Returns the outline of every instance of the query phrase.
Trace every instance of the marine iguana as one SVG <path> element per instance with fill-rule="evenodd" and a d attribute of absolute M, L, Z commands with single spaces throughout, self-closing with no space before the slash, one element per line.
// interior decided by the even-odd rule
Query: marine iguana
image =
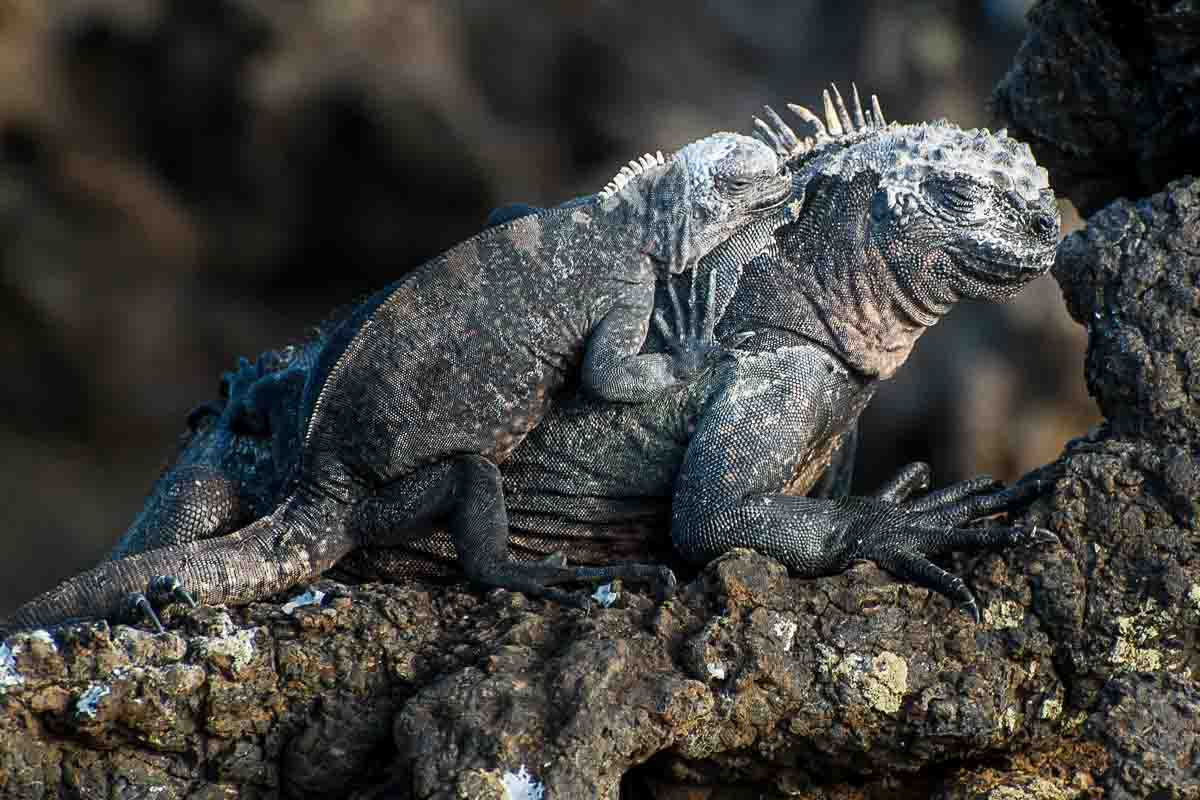
<path fill-rule="evenodd" d="M 930 481 L 929 467 L 911 464 L 872 498 L 846 496 L 857 418 L 882 380 L 892 377 L 921 333 L 963 297 L 1004 301 L 1051 266 L 1059 216 L 1045 175 L 1026 148 L 1000 132 L 961 130 L 949 123 L 887 124 L 876 99 L 865 113 L 855 91 L 852 115 L 834 88 L 835 103 L 826 91 L 824 121 L 800 106 L 788 106 L 816 131 L 803 140 L 770 109 L 758 129 L 792 173 L 798 218 L 775 231 L 765 252 L 755 253 L 765 220 L 743 228 L 701 261 L 699 281 L 711 288 L 703 332 L 689 345 L 704 352 L 736 340 L 696 376 L 637 406 L 584 396 L 554 409 L 502 466 L 511 556 L 529 561 L 554 553 L 582 563 L 605 564 L 624 557 L 646 562 L 669 547 L 662 530 L 670 523 L 670 544 L 688 559 L 701 562 L 735 546 L 749 546 L 778 558 L 801 577 L 835 573 L 862 559 L 874 561 L 897 576 L 947 595 L 978 619 L 976 602 L 962 581 L 928 560 L 942 551 L 1057 541 L 1048 531 L 963 527 L 967 522 L 1002 511 L 1023 496 L 1024 489 L 1002 489 L 987 477 L 970 480 L 912 499 Z M 437 523 L 423 536 L 368 538 L 342 565 L 367 576 L 397 578 L 456 568 L 454 542 L 446 526 Z M 272 442 L 236 434 L 236 414 L 227 407 L 204 414 L 192 439 L 198 453 L 216 441 L 274 452 Z M 184 456 L 158 485 L 146 508 L 153 531 L 155 521 L 204 516 L 162 511 L 187 468 Z M 7 624 L 26 627 L 61 620 L 63 601 L 42 597 L 20 610 Z M 177 571 L 195 545 L 159 550 L 152 565 L 135 560 L 138 580 Z M 387 531 L 393 505 L 385 500 L 359 505 L 353 524 L 364 530 Z M 253 469 L 246 474 L 225 473 L 220 479 L 256 492 L 279 478 Z M 57 591 L 83 613 L 103 615 L 104 609 L 87 601 L 78 577 Z M 671 352 L 669 339 L 654 332 L 645 352 Z M 668 313 L 674 308 L 672 293 L 659 286 L 657 308 Z M 237 555 L 221 537 L 209 551 Z M 119 574 L 121 561 L 99 567 L 101 576 Z M 141 542 L 148 547 L 174 543 L 151 535 Z M 227 468 L 208 451 L 213 473 Z M 289 406 L 283 401 L 273 411 L 286 420 Z"/>
<path fill-rule="evenodd" d="M 671 572 L 655 564 L 594 567 L 513 563 L 508 557 L 500 473 L 497 467 L 537 424 L 569 378 L 577 375 L 585 391 L 608 402 L 642 402 L 678 382 L 669 353 L 640 354 L 653 308 L 657 262 L 673 273 L 684 271 L 739 227 L 769 212 L 776 225 L 784 221 L 792 181 L 775 152 L 759 140 L 734 133 L 717 133 L 683 147 L 667 160 L 661 153 L 629 162 L 600 193 L 586 199 L 491 226 L 368 298 L 329 333 L 305 374 L 298 429 L 299 458 L 288 493 L 276 509 L 224 541 L 192 544 L 171 569 L 184 588 L 202 602 L 245 602 L 320 574 L 361 542 L 345 523 L 363 500 L 387 495 L 395 505 L 389 518 L 392 531 L 428 526 L 428 519 L 449 515 L 462 566 L 474 582 L 572 601 L 574 596 L 550 587 L 555 582 L 603 576 L 643 577 L 673 586 Z M 41 606 L 52 619 L 87 612 L 108 616 L 162 572 L 150 554 L 116 560 L 41 598 Z M 285 369 L 262 386 L 293 383 L 298 373 Z"/>

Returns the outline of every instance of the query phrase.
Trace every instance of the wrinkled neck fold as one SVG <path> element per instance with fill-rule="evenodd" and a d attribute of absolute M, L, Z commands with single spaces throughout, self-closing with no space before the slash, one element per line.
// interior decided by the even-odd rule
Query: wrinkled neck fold
<path fill-rule="evenodd" d="M 788 330 L 826 347 L 863 375 L 882 380 L 891 378 L 907 358 L 920 335 L 950 309 L 957 298 L 948 291 L 936 292 L 932 272 L 923 280 L 918 272 L 915 280 L 895 275 L 880 251 L 868 249 L 856 252 L 823 253 L 819 260 L 792 262 L 798 267 L 786 275 L 778 270 L 782 261 L 776 257 L 757 262 L 742 277 L 748 286 L 764 280 L 773 285 L 771 292 L 756 292 L 761 297 L 747 296 L 748 304 L 758 307 L 740 309 L 749 318 Z"/>

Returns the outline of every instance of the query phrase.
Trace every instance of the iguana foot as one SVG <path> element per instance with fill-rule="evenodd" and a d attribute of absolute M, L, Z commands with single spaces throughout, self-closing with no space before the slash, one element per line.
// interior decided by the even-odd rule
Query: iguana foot
<path fill-rule="evenodd" d="M 672 281 L 666 277 L 667 290 L 672 306 L 674 319 L 669 325 L 661 311 L 654 311 L 653 321 L 674 356 L 674 368 L 677 378 L 684 380 L 692 379 L 710 366 L 725 350 L 734 348 L 752 334 L 746 333 L 735 336 L 736 341 L 726 344 L 717 341 L 715 336 L 717 284 L 718 272 L 714 269 L 709 273 L 702 324 L 701 315 L 697 307 L 696 270 L 691 271 L 691 284 L 688 308 L 692 309 L 691 314 L 685 311 Z"/>
<path fill-rule="evenodd" d="M 196 601 L 177 578 L 170 576 L 158 576 L 150 580 L 145 592 L 133 592 L 125 596 L 118 614 L 119 620 L 135 624 L 142 621 L 149 621 L 159 634 L 165 630 L 155 608 L 161 608 L 172 602 L 183 602 L 193 608 L 197 606 Z"/>
<path fill-rule="evenodd" d="M 1027 499 L 1031 490 L 1025 486 L 1006 489 L 988 476 L 963 481 L 914 499 L 909 497 L 929 484 L 929 465 L 914 463 L 904 468 L 877 493 L 866 516 L 871 527 L 852 544 L 852 559 L 871 561 L 899 578 L 925 587 L 944 595 L 956 603 L 978 623 L 980 619 L 978 605 L 964 581 L 933 563 L 929 558 L 953 551 L 975 552 L 1060 543 L 1058 537 L 1045 528 L 991 527 L 965 527 L 969 522 L 1002 512 Z"/>
<path fill-rule="evenodd" d="M 873 549 L 868 543 L 863 556 L 899 578 L 938 592 L 953 601 L 978 624 L 980 613 L 975 598 L 961 578 L 943 569 L 926 557 L 952 550 L 971 552 L 982 550 L 997 550 L 1020 546 L 1029 546 L 1061 543 L 1051 531 L 1035 526 L 1029 529 L 1006 527 L 929 529 L 915 525 L 896 532 L 904 544 L 889 543 L 878 549 Z"/>

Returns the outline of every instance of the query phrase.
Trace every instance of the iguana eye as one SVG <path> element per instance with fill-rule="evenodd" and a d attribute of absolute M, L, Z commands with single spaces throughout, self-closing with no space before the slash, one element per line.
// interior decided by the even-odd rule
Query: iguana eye
<path fill-rule="evenodd" d="M 751 178 L 739 176 L 726 176 L 718 180 L 723 189 L 732 193 L 740 193 L 746 191 L 753 183 Z"/>
<path fill-rule="evenodd" d="M 972 212 L 978 204 L 978 198 L 970 185 L 956 181 L 935 181 L 931 188 L 931 194 L 945 207 L 953 212 L 963 214 Z"/>

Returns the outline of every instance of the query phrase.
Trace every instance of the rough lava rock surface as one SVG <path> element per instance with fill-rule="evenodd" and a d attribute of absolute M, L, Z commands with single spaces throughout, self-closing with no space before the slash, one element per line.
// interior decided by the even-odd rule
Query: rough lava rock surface
<path fill-rule="evenodd" d="M 1055 271 L 1072 313 L 1090 332 L 1085 375 L 1108 420 L 1025 480 L 1041 482 L 1042 495 L 1014 522 L 1047 526 L 1062 538 L 1063 548 L 985 556 L 957 563 L 979 599 L 984 619 L 977 627 L 940 597 L 898 583 L 868 564 L 827 580 L 799 581 L 769 558 L 738 550 L 715 561 L 665 605 L 623 590 L 615 606 L 585 614 L 510 594 L 422 584 L 346 586 L 323 580 L 311 604 L 258 603 L 241 609 L 203 608 L 176 614 L 162 636 L 98 623 L 10 637 L 0 650 L 0 795 L 7 797 L 309 797 L 548 798 L 926 797 L 953 798 L 1200 797 L 1200 540 L 1196 519 L 1200 482 L 1200 384 L 1195 376 L 1200 278 L 1200 182 L 1184 178 L 1141 202 L 1114 202 L 1064 243 Z M 1056 72 L 1037 69 L 1031 55 L 1047 45 L 1048 2 L 1014 72 L 1028 79 L 1003 89 L 1036 111 Z M 1142 72 L 1105 75 L 1109 92 L 1136 92 Z M 1070 20 L 1112 32 L 1090 4 L 1083 3 Z M 1087 70 L 1069 29 L 1053 41 Z"/>
<path fill-rule="evenodd" d="M 1170 184 L 1164 192 L 1137 202 L 1120 199 L 1090 220 L 1087 228 L 1061 244 L 1054 271 L 1072 316 L 1089 329 L 1089 346 L 1084 369 L 1090 393 L 1096 398 L 1114 435 L 1143 438 L 1167 448 L 1194 448 L 1200 440 L 1200 319 L 1195 312 L 1200 306 L 1200 290 L 1193 265 L 1200 254 L 1200 183 L 1186 178 Z M 1199 494 L 1194 486 L 1178 486 L 1183 499 Z"/>
<path fill-rule="evenodd" d="M 1165 183 L 1187 173 L 1200 174 L 1200 153 L 1195 144 L 1200 135 L 1200 12 L 1194 3 L 1171 0 L 1041 0 L 1029 14 L 1031 29 L 1016 57 L 1015 63 L 994 94 L 994 112 L 1009 126 L 1012 134 L 1030 143 L 1038 159 L 1050 171 L 1057 193 L 1069 197 L 1081 213 L 1088 216 L 1119 196 L 1138 197 L 1160 190 Z"/>

